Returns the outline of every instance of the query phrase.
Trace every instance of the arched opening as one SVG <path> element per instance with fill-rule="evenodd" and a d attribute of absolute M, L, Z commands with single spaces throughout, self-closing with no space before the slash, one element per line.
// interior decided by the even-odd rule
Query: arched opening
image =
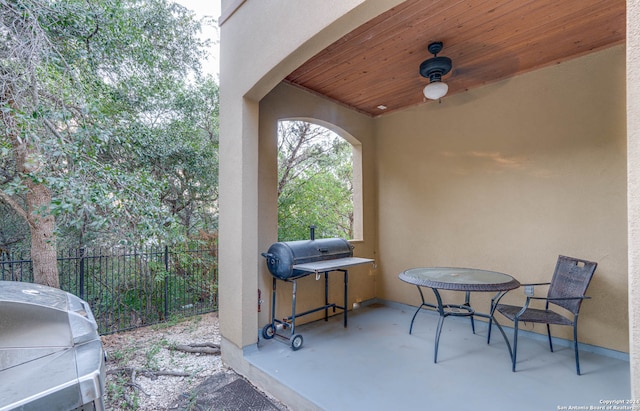
<path fill-rule="evenodd" d="M 360 144 L 351 136 L 343 130 L 322 121 L 296 118 L 278 121 L 278 241 L 300 240 L 308 238 L 310 225 L 316 226 L 317 237 L 339 237 L 351 240 L 362 238 L 362 212 Z"/>

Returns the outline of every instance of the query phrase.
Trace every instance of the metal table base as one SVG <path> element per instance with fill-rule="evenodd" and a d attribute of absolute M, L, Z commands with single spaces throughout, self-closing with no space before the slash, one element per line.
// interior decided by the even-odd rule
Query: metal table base
<path fill-rule="evenodd" d="M 434 363 L 437 363 L 439 341 L 444 320 L 447 316 L 464 317 L 469 317 L 471 323 L 472 333 L 475 334 L 475 328 L 474 317 L 476 316 L 489 319 L 489 327 L 487 340 L 487 344 L 489 344 L 491 333 L 491 327 L 494 322 L 505 339 L 511 358 L 512 354 L 512 349 L 509 341 L 502 327 L 494 318 L 495 307 L 507 291 L 498 291 L 491 301 L 491 309 L 489 314 L 476 312 L 470 305 L 470 291 L 465 291 L 465 302 L 462 304 L 443 304 L 441 296 L 437 289 L 432 288 L 438 303 L 437 305 L 427 303 L 422 292 L 421 286 L 416 286 L 419 292 L 421 299 L 421 304 L 416 310 L 412 318 L 410 325 L 409 334 L 411 334 L 416 316 L 423 309 L 431 309 L 439 313 L 439 318 L 435 338 L 434 359 Z"/>
<path fill-rule="evenodd" d="M 400 280 L 417 286 L 421 299 L 421 303 L 412 317 L 409 331 L 411 335 L 416 316 L 420 310 L 426 308 L 436 310 L 439 314 L 439 318 L 435 336 L 434 363 L 437 363 L 438 347 L 444 319 L 449 316 L 470 317 L 472 331 L 475 335 L 474 317 L 477 316 L 489 319 L 489 328 L 487 341 L 489 345 L 492 325 L 494 322 L 503 336 L 508 348 L 510 357 L 513 358 L 513 352 L 509 341 L 502 327 L 495 319 L 494 314 L 496 307 L 500 300 L 508 291 L 519 287 L 520 283 L 512 277 L 506 274 L 485 270 L 469 268 L 441 267 L 426 267 L 406 270 L 399 275 Z M 470 305 L 470 292 L 497 292 L 491 300 L 490 314 L 476 312 Z M 461 291 L 465 292 L 465 300 L 463 304 L 444 304 L 439 290 Z M 437 305 L 427 303 L 421 287 L 428 287 L 432 289 L 437 301 Z"/>

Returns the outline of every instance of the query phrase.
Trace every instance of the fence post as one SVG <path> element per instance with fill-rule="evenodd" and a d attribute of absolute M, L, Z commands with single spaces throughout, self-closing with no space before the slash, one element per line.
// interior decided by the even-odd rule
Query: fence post
<path fill-rule="evenodd" d="M 80 255 L 80 277 L 79 286 L 80 290 L 79 291 L 79 298 L 83 300 L 85 299 L 84 292 L 85 286 L 84 288 L 85 277 L 84 279 L 85 274 L 84 265 L 84 248 L 80 248 L 79 250 L 81 254 Z"/>
<path fill-rule="evenodd" d="M 0 250 L 0 280 L 5 280 L 5 274 L 4 276 L 5 268 L 5 262 L 4 264 L 5 258 L 5 252 L 4 250 Z M 8 258 L 7 261 L 10 261 Z"/>
<path fill-rule="evenodd" d="M 169 289 L 168 285 L 169 281 L 169 258 L 168 245 L 165 245 L 165 249 L 164 262 L 165 266 L 164 285 L 164 308 L 165 320 L 169 319 L 168 318 L 169 312 L 169 300 L 168 302 L 169 294 Z"/>

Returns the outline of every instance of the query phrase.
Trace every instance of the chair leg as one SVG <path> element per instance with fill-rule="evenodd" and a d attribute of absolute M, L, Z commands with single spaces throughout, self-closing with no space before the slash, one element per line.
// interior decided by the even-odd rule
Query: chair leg
<path fill-rule="evenodd" d="M 550 347 L 550 351 L 553 352 L 552 340 L 550 330 L 550 325 L 548 324 L 546 324 L 548 337 L 549 347 Z"/>
<path fill-rule="evenodd" d="M 578 341 L 577 336 L 577 323 L 578 322 L 574 323 L 574 346 L 576 363 L 576 367 L 577 375 L 581 375 L 579 361 Z"/>
<path fill-rule="evenodd" d="M 514 344 L 512 358 L 512 371 L 515 372 L 516 370 L 516 361 L 517 351 L 518 331 L 518 320 L 514 320 Z"/>

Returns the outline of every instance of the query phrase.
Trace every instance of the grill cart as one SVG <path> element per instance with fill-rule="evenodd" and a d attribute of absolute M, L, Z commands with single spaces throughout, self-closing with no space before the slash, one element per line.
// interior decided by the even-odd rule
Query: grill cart
<path fill-rule="evenodd" d="M 343 310 L 345 328 L 347 327 L 348 281 L 348 267 L 368 263 L 374 263 L 373 259 L 353 257 L 353 247 L 346 240 L 339 238 L 329 238 L 315 240 L 313 227 L 311 227 L 311 240 L 304 240 L 274 243 L 269 248 L 267 252 L 262 254 L 273 277 L 272 289 L 271 322 L 262 328 L 262 336 L 266 339 L 278 337 L 288 340 L 294 352 L 303 346 L 303 335 L 295 333 L 295 319 L 300 317 L 323 310 L 327 322 L 329 309 L 335 310 L 339 309 Z M 324 274 L 325 290 L 324 305 L 315 308 L 301 313 L 296 313 L 297 280 L 312 274 L 316 274 L 316 281 Z M 287 317 L 282 320 L 276 318 L 276 298 L 278 281 L 291 282 L 293 288 L 291 316 Z M 328 302 L 329 275 L 332 272 L 342 272 L 344 284 L 344 300 L 343 305 Z M 278 334 L 279 328 L 290 329 L 289 335 Z"/>

